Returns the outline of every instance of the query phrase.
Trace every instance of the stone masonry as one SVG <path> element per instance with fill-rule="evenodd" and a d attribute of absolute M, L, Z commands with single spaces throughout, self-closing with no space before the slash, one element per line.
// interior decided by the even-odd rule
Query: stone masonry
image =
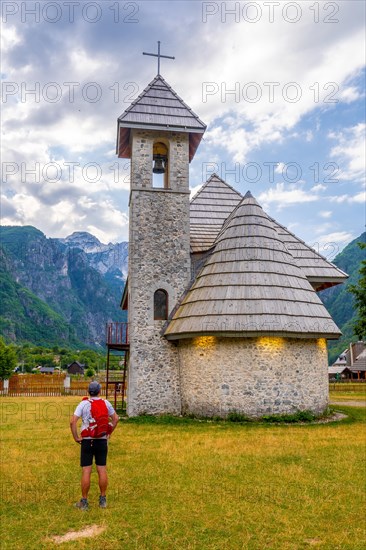
<path fill-rule="evenodd" d="M 255 418 L 268 414 L 286 414 L 304 410 L 322 413 L 328 405 L 328 377 L 326 337 L 339 337 L 339 330 L 334 324 L 329 328 L 324 320 L 331 319 L 305 279 L 314 268 L 313 253 L 304 256 L 306 274 L 284 246 L 299 242 L 287 234 L 287 230 L 266 216 L 249 192 L 243 197 L 216 175 L 209 179 L 193 202 L 195 244 L 191 271 L 189 165 L 207 127 L 158 74 L 145 90 L 118 119 L 117 149 L 119 158 L 131 158 L 131 176 L 129 222 L 128 309 L 129 353 L 127 412 L 129 416 L 144 414 L 193 414 L 205 417 L 219 416 L 225 418 L 232 411 Z M 164 295 L 168 295 L 168 320 L 154 320 L 154 294 L 159 288 L 165 291 L 158 317 L 164 317 Z M 163 161 L 167 154 L 167 167 L 164 176 L 153 176 L 153 159 Z M 284 336 L 270 336 L 272 319 L 277 324 L 279 316 L 283 323 L 277 333 Z M 250 332 L 253 323 L 262 327 L 255 334 Z M 241 257 L 242 250 L 250 251 L 255 257 Z M 337 282 L 346 276 L 341 272 L 335 275 Z M 196 278 L 192 287 L 187 288 L 193 274 Z M 279 243 L 280 250 L 274 249 L 273 242 Z M 222 222 L 224 228 L 215 241 Z M 277 250 L 272 259 L 268 253 Z M 240 323 L 247 328 L 241 333 Z M 280 255 L 283 249 L 286 254 L 283 259 Z"/>
<path fill-rule="evenodd" d="M 328 403 L 328 373 L 326 339 L 297 339 L 272 337 L 246 338 L 224 338 L 209 336 L 204 336 L 196 338 L 180 340 L 179 345 L 181 390 L 182 396 L 182 413 L 209 417 L 217 415 L 224 417 L 233 410 L 251 417 L 259 417 L 266 414 L 287 414 L 302 410 L 309 410 L 319 414 L 324 411 Z"/>
<path fill-rule="evenodd" d="M 128 414 L 132 416 L 145 413 L 152 414 L 166 413 L 181 414 L 181 403 L 179 381 L 178 348 L 174 343 L 168 341 L 160 334 L 165 321 L 154 321 L 153 301 L 154 293 L 157 289 L 164 289 L 168 294 L 170 311 L 185 290 L 190 278 L 189 207 L 188 156 L 188 133 L 148 130 L 132 130 L 132 138 L 129 255 L 129 329 L 130 355 L 128 389 Z M 168 146 L 169 164 L 169 185 L 167 189 L 154 188 L 152 184 L 153 141 L 162 141 Z"/>

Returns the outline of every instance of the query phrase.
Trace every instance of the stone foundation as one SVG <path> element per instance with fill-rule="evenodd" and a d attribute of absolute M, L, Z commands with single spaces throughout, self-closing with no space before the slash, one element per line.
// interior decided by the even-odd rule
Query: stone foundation
<path fill-rule="evenodd" d="M 155 321 L 152 326 L 143 327 L 132 339 L 134 344 L 131 348 L 130 363 L 134 367 L 129 369 L 128 392 L 128 403 L 127 412 L 130 417 L 143 414 L 168 414 L 179 415 L 181 411 L 181 406 L 178 361 L 178 349 L 174 344 L 161 337 L 160 333 L 163 322 Z"/>
<path fill-rule="evenodd" d="M 259 417 L 266 414 L 288 414 L 303 410 L 309 410 L 315 413 L 322 413 L 328 404 L 328 366 L 326 341 L 322 339 L 295 339 L 275 337 L 243 338 L 226 338 L 206 336 L 192 339 L 180 340 L 179 345 L 181 396 L 183 414 L 194 414 L 207 417 L 216 416 L 226 417 L 229 412 L 235 411 L 251 417 Z"/>

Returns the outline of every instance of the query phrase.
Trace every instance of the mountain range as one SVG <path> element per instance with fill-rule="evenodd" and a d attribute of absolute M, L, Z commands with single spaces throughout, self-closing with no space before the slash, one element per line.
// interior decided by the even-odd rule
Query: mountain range
<path fill-rule="evenodd" d="M 128 262 L 128 242 L 103 244 L 94 236 L 86 232 L 76 232 L 65 238 L 48 238 L 39 230 L 31 226 L 2 226 L 1 231 L 0 263 L 1 295 L 0 333 L 6 340 L 19 343 L 28 342 L 38 345 L 67 345 L 73 347 L 99 347 L 105 344 L 105 324 L 110 321 L 126 321 L 126 315 L 119 306 L 127 274 Z M 348 286 L 357 282 L 359 269 L 364 253 L 356 243 L 366 241 L 366 232 L 347 245 L 341 253 L 336 256 L 333 263 L 350 275 L 347 282 L 323 291 L 318 294 L 343 333 L 341 340 L 329 343 L 331 361 L 346 348 L 351 339 L 356 340 L 351 327 L 356 315 L 352 296 L 348 291 Z"/>
<path fill-rule="evenodd" d="M 1 231 L 0 274 L 1 278 L 1 303 L 0 332 L 6 339 L 16 342 L 29 342 L 39 345 L 66 345 L 74 347 L 99 347 L 105 343 L 105 324 L 110 321 L 125 321 L 127 316 L 119 308 L 127 271 L 128 253 L 128 243 L 103 244 L 94 236 L 85 232 L 76 232 L 64 239 L 48 238 L 39 230 L 31 226 L 2 226 Z"/>

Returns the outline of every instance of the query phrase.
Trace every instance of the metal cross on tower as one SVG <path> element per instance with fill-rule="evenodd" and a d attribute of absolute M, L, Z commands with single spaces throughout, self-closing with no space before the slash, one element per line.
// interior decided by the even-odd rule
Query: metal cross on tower
<path fill-rule="evenodd" d="M 175 59 L 175 57 L 169 56 L 164 55 L 160 54 L 160 41 L 158 41 L 158 53 L 156 54 L 143 52 L 143 55 L 153 56 L 158 58 L 158 73 L 156 74 L 160 75 L 160 58 Z"/>

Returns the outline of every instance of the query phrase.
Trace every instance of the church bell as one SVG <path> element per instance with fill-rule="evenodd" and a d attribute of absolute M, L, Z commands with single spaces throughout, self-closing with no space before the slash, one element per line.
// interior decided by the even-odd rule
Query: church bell
<path fill-rule="evenodd" d="M 166 161 L 166 157 L 165 157 L 161 155 L 154 155 L 153 160 L 154 160 L 153 173 L 156 174 L 161 174 L 165 173 L 166 170 L 165 165 Z"/>

